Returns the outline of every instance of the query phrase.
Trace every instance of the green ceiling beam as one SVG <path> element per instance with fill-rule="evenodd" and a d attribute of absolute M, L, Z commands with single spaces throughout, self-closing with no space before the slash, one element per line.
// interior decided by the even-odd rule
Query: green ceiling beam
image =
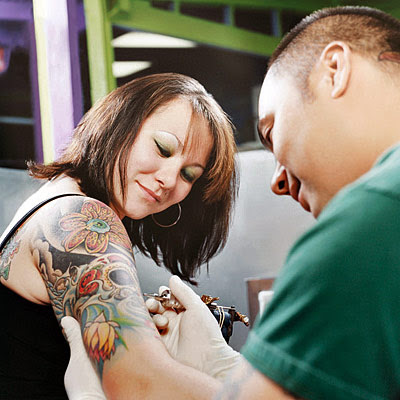
<path fill-rule="evenodd" d="M 279 38 L 258 33 L 235 27 L 230 25 L 226 25 L 184 15 L 177 12 L 168 11 L 152 7 L 147 1 L 136 0 L 132 1 L 126 0 L 117 2 L 109 11 L 109 16 L 112 23 L 118 25 L 140 30 L 163 34 L 194 41 L 205 44 L 212 45 L 228 49 L 252 53 L 264 56 L 270 55 L 279 42 Z"/>
<path fill-rule="evenodd" d="M 92 103 L 116 87 L 116 80 L 112 73 L 112 64 L 114 60 L 114 53 L 111 45 L 112 33 L 111 24 L 119 25 L 133 29 L 152 32 L 192 40 L 196 42 L 249 53 L 267 56 L 273 52 L 279 41 L 279 37 L 266 35 L 234 27 L 234 14 L 235 8 L 242 8 L 249 9 L 253 8 L 275 10 L 279 20 L 279 12 L 285 10 L 300 12 L 306 14 L 321 8 L 343 5 L 361 5 L 375 7 L 387 12 L 400 19 L 400 7 L 399 0 L 355 0 L 351 1 L 341 0 L 197 0 L 173 0 L 174 10 L 165 10 L 151 6 L 150 0 L 84 0 L 86 22 L 91 92 Z M 185 15 L 180 12 L 180 4 L 186 4 L 229 7 L 230 25 L 210 21 Z M 162 1 L 172 2 L 170 0 L 157 0 Z"/>
<path fill-rule="evenodd" d="M 267 9 L 276 8 L 274 9 L 301 11 L 307 12 L 326 7 L 332 7 L 340 5 L 366 5 L 384 10 L 396 10 L 400 9 L 399 0 L 313 0 L 231 0 L 161 0 L 157 0 L 160 2 L 164 2 L 169 3 L 174 2 L 178 2 L 186 4 L 214 6 L 229 6 L 241 8 L 256 8 Z M 149 3 L 149 0 L 122 0 L 122 2 L 129 3 L 133 1 L 141 1 Z M 121 3 L 121 0 L 110 0 L 111 3 Z"/>
<path fill-rule="evenodd" d="M 400 7 L 399 0 L 178 0 L 159 0 L 157 1 L 172 3 L 181 3 L 203 6 L 228 6 L 236 8 L 253 9 L 251 8 L 264 9 L 271 9 L 297 11 L 305 13 L 309 13 L 315 10 L 326 7 L 333 7 L 343 5 L 349 5 L 368 6 L 381 9 L 397 17 L 400 17 Z M 115 4 L 125 3 L 129 9 L 129 3 L 138 2 L 150 3 L 149 0 L 109 0 L 110 3 Z"/>
<path fill-rule="evenodd" d="M 316 4 L 321 3 L 320 1 L 316 0 L 276 0 L 180 0 L 179 3 L 213 7 L 228 6 L 237 8 L 254 9 L 252 8 L 263 9 L 272 9 L 270 8 L 285 9 L 307 11 L 314 10 Z M 140 1 L 149 3 L 149 0 L 128 0 L 128 2 L 132 2 Z M 325 1 L 325 3 L 333 4 L 338 2 L 333 0 L 331 1 Z M 171 0 L 158 0 L 164 2 L 171 3 Z"/>
<path fill-rule="evenodd" d="M 399 0 L 380 0 L 382 1 L 374 0 L 353 0 L 352 2 L 348 1 L 347 3 L 350 4 L 362 6 L 367 6 L 375 8 L 377 8 L 388 13 L 397 18 L 400 18 L 400 4 Z"/>
<path fill-rule="evenodd" d="M 116 80 L 112 72 L 112 64 L 114 60 L 114 53 L 111 45 L 112 35 L 112 30 L 110 21 L 108 17 L 107 9 L 105 0 L 84 0 L 84 5 L 86 25 L 88 52 L 91 100 L 93 105 L 99 99 L 107 94 L 116 87 Z"/>

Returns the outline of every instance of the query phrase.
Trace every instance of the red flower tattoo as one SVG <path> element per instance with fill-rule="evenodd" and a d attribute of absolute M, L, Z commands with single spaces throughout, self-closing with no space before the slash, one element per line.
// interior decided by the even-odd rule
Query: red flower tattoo
<path fill-rule="evenodd" d="M 70 252 L 84 242 L 85 248 L 88 253 L 103 253 L 107 250 L 109 242 L 123 247 L 130 251 L 132 247 L 124 228 L 121 222 L 112 210 L 96 200 L 91 199 L 85 201 L 82 206 L 80 213 L 72 213 L 63 217 L 60 221 L 60 227 L 65 231 L 72 232 L 63 240 L 63 245 L 66 251 Z"/>
<path fill-rule="evenodd" d="M 81 278 L 79 282 L 78 290 L 79 296 L 91 295 L 97 292 L 97 291 L 99 287 L 99 283 L 95 281 L 99 279 L 100 279 L 102 275 L 101 271 L 97 269 L 91 269 L 91 270 L 85 273 Z"/>

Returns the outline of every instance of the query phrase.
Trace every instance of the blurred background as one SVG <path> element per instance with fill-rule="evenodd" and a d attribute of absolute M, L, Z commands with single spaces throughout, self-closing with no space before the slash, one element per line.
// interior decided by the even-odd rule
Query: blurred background
<path fill-rule="evenodd" d="M 220 305 L 234 305 L 242 313 L 249 314 L 249 303 L 256 301 L 256 293 L 248 292 L 248 279 L 275 278 L 291 245 L 314 221 L 290 198 L 279 199 L 270 192 L 269 183 L 274 167 L 273 157 L 262 149 L 257 137 L 257 102 L 268 59 L 282 36 L 306 15 L 319 8 L 341 5 L 366 5 L 381 9 L 400 18 L 400 4 L 398 0 L 379 1 L 265 0 L 0 0 L 0 189 L 2 194 L 0 202 L 0 230 L 4 230 L 21 202 L 38 187 L 39 183 L 31 180 L 25 172 L 27 160 L 49 162 L 56 159 L 68 141 L 75 126 L 94 102 L 114 88 L 134 78 L 153 73 L 174 72 L 186 74 L 199 80 L 229 114 L 235 126 L 235 136 L 239 151 L 237 156 L 241 184 L 230 236 L 226 248 L 198 276 L 197 292 L 220 297 Z M 170 274 L 140 254 L 136 254 L 138 271 L 143 291 L 157 291 L 159 285 L 167 283 Z M 236 322 L 230 345 L 239 350 L 246 340 L 249 329 Z"/>

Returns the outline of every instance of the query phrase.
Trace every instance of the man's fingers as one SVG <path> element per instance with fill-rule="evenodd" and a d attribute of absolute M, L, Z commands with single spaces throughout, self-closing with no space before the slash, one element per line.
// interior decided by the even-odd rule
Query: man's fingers
<path fill-rule="evenodd" d="M 167 309 L 161 316 L 161 314 L 157 314 L 153 316 L 153 321 L 157 327 L 158 329 L 162 330 L 167 329 L 165 328 L 171 329 L 175 326 L 178 320 L 178 313 L 171 309 Z"/>
<path fill-rule="evenodd" d="M 168 327 L 169 320 L 168 319 L 166 316 L 159 314 L 157 314 L 153 316 L 153 321 L 157 328 L 160 329 L 164 329 Z"/>
<path fill-rule="evenodd" d="M 160 302 L 152 298 L 148 298 L 145 303 L 147 308 L 149 312 L 156 314 L 162 314 L 165 312 L 165 308 L 162 306 Z"/>
<path fill-rule="evenodd" d="M 177 276 L 173 275 L 169 281 L 170 288 L 173 294 L 186 309 L 190 308 L 190 306 L 197 304 L 205 304 L 201 300 L 199 296 Z"/>

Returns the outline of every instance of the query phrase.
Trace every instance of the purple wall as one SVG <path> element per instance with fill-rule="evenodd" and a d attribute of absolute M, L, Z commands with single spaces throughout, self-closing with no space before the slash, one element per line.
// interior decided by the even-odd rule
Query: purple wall
<path fill-rule="evenodd" d="M 0 46 L 3 50 L 4 55 L 3 60 L 5 64 L 3 75 L 7 70 L 9 61 L 14 49 L 21 48 L 26 49 L 29 53 L 31 85 L 32 111 L 34 121 L 35 155 L 37 161 L 43 161 L 42 134 L 40 116 L 40 110 L 35 36 L 33 16 L 32 0 L 0 0 Z M 52 132 L 56 155 L 70 138 L 72 129 L 79 121 L 83 113 L 83 105 L 79 53 L 79 32 L 85 28 L 84 14 L 82 0 L 67 0 L 68 20 L 68 34 L 63 37 L 64 42 L 56 49 L 52 49 L 62 58 L 68 57 L 70 61 L 71 79 L 58 85 L 55 80 L 49 90 L 52 102 L 63 96 L 63 93 L 72 93 L 72 127 L 70 121 L 67 125 L 63 119 L 71 120 L 71 116 L 64 113 L 57 107 L 52 116 L 55 127 L 71 126 L 68 130 L 56 129 Z M 64 49 L 64 54 L 59 53 L 60 49 Z M 57 23 L 51 27 L 57 29 Z M 48 38 L 50 44 L 53 42 Z"/>

